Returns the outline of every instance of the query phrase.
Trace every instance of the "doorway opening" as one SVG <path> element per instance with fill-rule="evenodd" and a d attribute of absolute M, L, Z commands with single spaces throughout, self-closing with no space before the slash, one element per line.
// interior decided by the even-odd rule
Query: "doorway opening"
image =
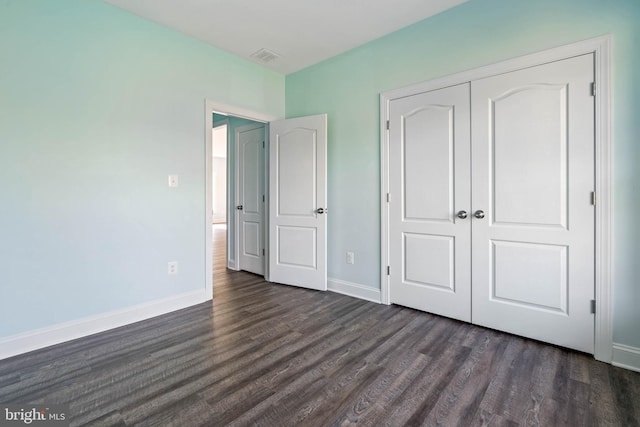
<path fill-rule="evenodd" d="M 221 246 L 214 243 L 214 257 L 219 262 L 224 260 L 224 267 L 234 270 L 253 270 L 242 263 L 244 250 L 244 235 L 241 220 L 245 212 L 243 199 L 244 180 L 244 166 L 246 158 L 239 149 L 245 135 L 244 130 L 248 128 L 262 129 L 264 135 L 265 123 L 241 117 L 213 112 L 212 117 L 212 197 L 212 226 L 218 241 L 222 235 L 220 230 L 224 230 L 225 245 Z M 246 169 L 253 174 L 256 181 L 253 186 L 264 186 L 264 172 L 259 173 L 255 171 L 257 165 L 250 165 Z M 225 251 L 224 257 L 215 253 L 217 247 L 223 247 Z M 261 148 L 264 139 L 260 139 Z M 214 269 L 220 268 L 214 264 Z M 262 188 L 259 195 L 262 196 Z"/>
<path fill-rule="evenodd" d="M 205 227 L 205 290 L 209 298 L 213 298 L 213 191 L 212 187 L 213 161 L 212 146 L 215 115 L 227 117 L 227 265 L 225 269 L 253 271 L 248 264 L 258 258 L 265 280 L 317 289 L 326 290 L 326 156 L 327 114 L 278 120 L 275 117 L 205 100 Z M 251 216 L 261 209 L 260 222 Z M 254 189 L 244 184 L 257 183 Z M 275 143 L 269 144 L 269 133 Z M 244 232 L 243 237 L 238 233 L 239 227 Z M 244 259 L 237 254 L 243 250 Z M 298 224 L 290 221 L 304 221 Z M 270 194 L 275 198 L 271 203 Z"/>
<path fill-rule="evenodd" d="M 227 117 L 214 114 L 213 119 L 212 142 L 212 175 L 211 179 L 212 197 L 212 224 L 213 232 L 212 236 L 213 242 L 213 261 L 214 275 L 218 274 L 226 268 L 227 262 L 227 244 L 228 240 L 227 235 L 228 190 L 227 192 L 228 146 L 228 129 L 229 125 Z"/>
<path fill-rule="evenodd" d="M 242 268 L 237 264 L 236 249 L 236 218 L 237 213 L 235 195 L 236 175 L 235 158 L 235 129 L 248 124 L 259 124 L 264 126 L 276 117 L 243 109 L 238 107 L 205 100 L 205 165 L 207 178 L 205 188 L 205 206 L 206 210 L 205 229 L 206 243 L 205 241 L 206 290 L 209 297 L 213 296 L 214 271 L 237 270 Z M 216 139 L 224 139 L 227 141 L 219 142 L 214 153 L 214 134 Z M 220 187 L 224 187 L 224 197 L 220 196 L 223 191 Z M 220 128 L 226 128 L 223 136 Z"/>
<path fill-rule="evenodd" d="M 227 221 L 227 149 L 228 141 L 227 137 L 228 123 L 217 123 L 214 117 L 214 122 L 212 148 L 213 159 L 212 160 L 212 203 L 213 201 L 212 210 L 213 224 L 222 224 L 226 225 Z"/>

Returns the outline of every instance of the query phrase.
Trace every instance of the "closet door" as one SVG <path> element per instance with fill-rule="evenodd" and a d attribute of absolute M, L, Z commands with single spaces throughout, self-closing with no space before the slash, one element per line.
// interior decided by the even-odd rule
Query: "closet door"
<path fill-rule="evenodd" d="M 472 82 L 472 186 L 472 241 L 473 323 L 592 353 L 594 349 L 594 316 L 591 312 L 591 301 L 594 297 L 594 209 L 591 198 L 594 187 L 594 99 L 591 94 L 591 85 L 594 80 L 594 61 L 592 53 Z"/>
<path fill-rule="evenodd" d="M 389 141 L 390 180 L 389 209 L 390 301 L 394 303 L 466 321 L 471 320 L 470 257 L 470 146 L 469 84 L 456 86 L 392 100 L 390 104 Z"/>

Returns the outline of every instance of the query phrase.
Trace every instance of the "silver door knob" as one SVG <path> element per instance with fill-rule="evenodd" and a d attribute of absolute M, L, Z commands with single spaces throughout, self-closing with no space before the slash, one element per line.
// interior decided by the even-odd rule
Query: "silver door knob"
<path fill-rule="evenodd" d="M 468 215 L 466 211 L 462 210 L 457 213 L 457 217 L 463 219 L 467 218 Z"/>
<path fill-rule="evenodd" d="M 237 208 L 237 210 L 243 210 L 243 205 L 238 205 Z"/>
<path fill-rule="evenodd" d="M 326 211 L 322 208 L 318 208 L 316 211 L 317 214 L 322 214 Z"/>
<path fill-rule="evenodd" d="M 485 215 L 484 211 L 480 210 L 477 210 L 474 214 L 475 217 L 479 219 L 483 219 L 485 216 Z"/>

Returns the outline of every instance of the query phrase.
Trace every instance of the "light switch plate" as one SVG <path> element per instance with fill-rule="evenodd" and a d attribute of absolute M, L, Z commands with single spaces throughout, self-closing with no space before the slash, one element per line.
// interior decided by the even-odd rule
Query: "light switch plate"
<path fill-rule="evenodd" d="M 168 186 L 171 188 L 177 188 L 179 185 L 179 179 L 178 175 L 169 175 L 168 178 Z"/>

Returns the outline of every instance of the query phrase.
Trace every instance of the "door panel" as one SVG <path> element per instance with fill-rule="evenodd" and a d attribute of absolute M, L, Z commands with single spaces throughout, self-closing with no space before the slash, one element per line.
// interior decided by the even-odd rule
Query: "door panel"
<path fill-rule="evenodd" d="M 319 115 L 278 121 L 270 123 L 269 181 L 270 194 L 269 213 L 269 280 L 276 282 L 320 290 L 327 290 L 326 268 L 326 159 L 327 115 Z"/>
<path fill-rule="evenodd" d="M 243 243 L 244 241 L 243 249 L 243 253 L 245 256 L 260 257 L 262 256 L 260 244 L 262 240 L 261 235 L 261 227 L 259 223 L 255 222 L 247 221 L 243 221 Z"/>
<path fill-rule="evenodd" d="M 465 84 L 391 101 L 389 138 L 390 180 L 389 250 L 390 256 L 390 302 L 466 321 L 471 321 L 470 258 L 470 220 L 456 217 L 457 211 L 470 211 L 470 185 L 469 85 Z"/>
<path fill-rule="evenodd" d="M 405 256 L 403 276 L 405 283 L 419 286 L 439 288 L 448 291 L 455 292 L 454 281 L 454 267 L 455 263 L 454 254 L 454 238 L 450 236 L 441 236 L 410 233 L 403 233 L 404 243 L 403 248 Z M 433 265 L 440 266 L 434 270 Z M 425 264 L 425 259 L 431 260 Z"/>
<path fill-rule="evenodd" d="M 238 210 L 238 251 L 239 269 L 262 275 L 264 274 L 264 204 L 263 200 L 264 188 L 264 150 L 265 132 L 264 125 L 250 125 L 241 127 L 236 130 L 236 150 L 238 174 L 238 185 L 237 203 L 243 207 Z"/>
<path fill-rule="evenodd" d="M 278 166 L 277 177 L 278 182 L 287 184 L 286 191 L 281 191 L 278 198 L 277 211 L 278 216 L 293 216 L 314 217 L 316 204 L 317 174 L 315 169 L 317 161 L 317 145 L 315 129 L 295 129 L 278 136 L 277 147 L 277 157 L 276 161 Z"/>
<path fill-rule="evenodd" d="M 452 130 L 453 106 L 429 105 L 412 112 L 403 117 L 402 127 L 404 134 L 401 138 L 405 176 L 403 190 L 404 212 L 404 219 L 418 221 L 440 221 L 451 222 L 451 214 L 454 202 L 453 178 L 454 166 L 454 144 Z M 428 144 L 423 137 L 428 133 Z M 429 162 L 427 168 L 425 162 Z"/>
<path fill-rule="evenodd" d="M 566 227 L 567 203 L 567 125 L 568 115 L 567 92 L 567 84 L 531 84 L 517 87 L 492 100 L 488 119 L 492 127 L 489 131 L 493 136 L 491 144 L 490 169 L 494 171 L 491 177 L 493 201 L 493 216 L 496 223 L 543 225 Z"/>
<path fill-rule="evenodd" d="M 316 252 L 317 240 L 317 230 L 312 227 L 301 227 L 277 226 L 277 249 L 277 263 L 281 266 L 290 266 L 296 268 L 306 268 L 312 270 L 317 269 L 317 256 Z M 290 242 L 296 242 L 296 245 L 291 245 Z"/>
<path fill-rule="evenodd" d="M 491 294 L 492 299 L 502 301 L 508 304 L 518 305 L 563 313 L 567 314 L 567 302 L 566 298 L 568 287 L 567 277 L 568 257 L 568 246 L 521 243 L 492 240 L 494 264 L 493 268 L 494 278 Z M 522 272 L 529 272 L 525 276 Z M 535 292 L 530 291 L 535 288 Z"/>
<path fill-rule="evenodd" d="M 472 133 L 474 140 L 472 155 L 473 185 L 472 203 L 474 211 L 484 210 L 485 218 L 472 218 L 473 296 L 473 323 L 592 353 L 594 349 L 594 318 L 590 310 L 590 300 L 594 298 L 594 210 L 590 200 L 594 185 L 594 102 L 589 89 L 593 79 L 593 55 L 590 54 L 479 80 L 472 82 Z"/>

